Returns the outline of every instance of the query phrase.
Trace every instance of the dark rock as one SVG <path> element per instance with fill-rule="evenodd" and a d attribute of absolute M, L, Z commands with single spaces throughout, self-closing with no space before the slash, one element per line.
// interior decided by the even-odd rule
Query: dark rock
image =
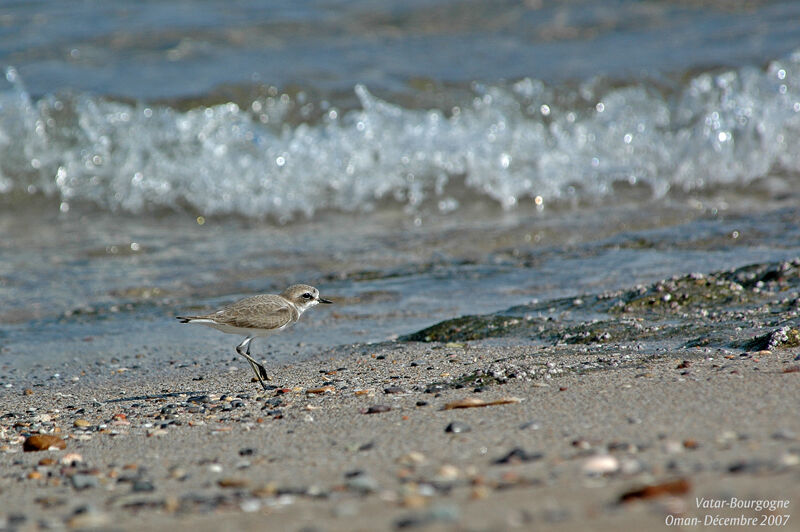
<path fill-rule="evenodd" d="M 138 480 L 133 483 L 132 488 L 132 492 L 150 492 L 155 491 L 155 486 L 150 482 L 146 480 Z"/>
<path fill-rule="evenodd" d="M 262 409 L 272 408 L 284 406 L 286 404 L 282 397 L 274 397 L 265 401 L 265 405 Z"/>
<path fill-rule="evenodd" d="M 744 348 L 752 351 L 767 350 L 772 350 L 782 348 L 796 347 L 800 346 L 800 329 L 794 329 L 788 326 L 783 326 L 768 333 L 754 338 L 750 341 L 744 344 Z"/>
<path fill-rule="evenodd" d="M 386 405 L 373 405 L 368 408 L 364 413 L 369 414 L 383 413 L 391 410 L 391 407 L 390 407 Z"/>

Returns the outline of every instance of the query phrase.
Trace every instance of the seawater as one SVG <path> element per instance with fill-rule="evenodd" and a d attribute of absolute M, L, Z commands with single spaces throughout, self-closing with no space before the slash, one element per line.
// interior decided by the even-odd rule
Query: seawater
<path fill-rule="evenodd" d="M 286 222 L 298 217 L 311 218 L 319 210 L 370 212 L 388 203 L 412 212 L 425 204 L 446 213 L 464 202 L 492 201 L 507 209 L 520 204 L 613 196 L 620 185 L 646 187 L 652 196 L 662 197 L 672 189 L 690 191 L 732 185 L 745 186 L 768 175 L 779 175 L 789 185 L 796 182 L 800 166 L 797 133 L 800 129 L 800 52 L 760 69 L 753 67 L 696 75 L 680 90 L 669 92 L 643 82 L 615 88 L 589 81 L 575 89 L 550 87 L 539 80 L 525 79 L 507 86 L 476 86 L 469 101 L 443 109 L 412 109 L 377 98 L 363 84 L 355 87 L 359 108 L 346 111 L 318 102 L 304 104 L 304 97 L 278 94 L 240 104 L 231 102 L 181 111 L 164 105 L 120 103 L 88 95 L 32 100 L 17 72 L 10 68 L 6 76 L 13 86 L 0 96 L 0 191 L 18 201 L 27 193 L 59 198 L 62 211 L 75 202 L 90 202 L 105 210 L 141 213 L 160 208 L 175 210 L 188 208 L 202 215 L 235 215 Z M 305 104 L 325 108 L 317 120 L 295 123 L 287 116 Z"/>
<path fill-rule="evenodd" d="M 293 330 L 254 347 L 280 361 L 317 354 L 340 345 L 386 341 L 456 315 L 498 311 L 515 305 L 624 287 L 678 274 L 788 258 L 800 253 L 798 198 L 800 166 L 800 6 L 794 2 L 765 2 L 753 9 L 720 8 L 714 3 L 644 5 L 638 2 L 383 2 L 204 2 L 85 2 L 68 9 L 58 1 L 0 7 L 0 61 L 5 75 L 0 98 L 0 380 L 38 364 L 66 374 L 105 360 L 124 365 L 203 360 L 234 364 L 233 337 L 177 325 L 174 314 L 211 309 L 255 292 L 278 291 L 295 281 L 316 284 L 338 304 L 310 312 Z"/>

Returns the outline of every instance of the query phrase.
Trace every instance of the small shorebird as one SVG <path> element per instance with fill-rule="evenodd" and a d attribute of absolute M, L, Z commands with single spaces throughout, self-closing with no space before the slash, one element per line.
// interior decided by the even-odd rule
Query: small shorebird
<path fill-rule="evenodd" d="M 236 348 L 237 353 L 246 358 L 263 388 L 268 388 L 263 380 L 271 380 L 263 366 L 250 356 L 250 342 L 257 337 L 265 337 L 282 330 L 297 322 L 304 311 L 320 303 L 329 304 L 333 302 L 320 297 L 317 289 L 309 285 L 297 284 L 289 287 L 279 295 L 272 294 L 258 295 L 242 299 L 213 313 L 198 316 L 176 317 L 183 323 L 196 323 L 206 325 L 227 333 L 245 335 L 246 337 Z"/>

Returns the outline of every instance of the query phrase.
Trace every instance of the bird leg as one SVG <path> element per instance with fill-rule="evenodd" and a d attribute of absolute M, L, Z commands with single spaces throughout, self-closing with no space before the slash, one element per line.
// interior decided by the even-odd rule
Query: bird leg
<path fill-rule="evenodd" d="M 251 368 L 254 372 L 258 379 L 258 371 L 256 367 L 252 361 L 251 361 L 249 356 L 246 355 L 237 349 L 237 351 L 248 359 L 248 362 Z M 261 383 L 263 389 L 264 385 L 265 384 Z M 260 378 L 259 381 L 260 383 Z"/>
<path fill-rule="evenodd" d="M 253 360 L 253 362 L 260 373 L 260 377 L 264 380 L 270 381 L 272 380 L 266 371 L 263 365 Z M 250 355 L 250 345 L 249 341 L 246 347 L 246 351 L 247 355 Z"/>
<path fill-rule="evenodd" d="M 250 355 L 250 343 L 253 339 L 253 337 L 246 337 L 236 348 L 237 353 L 246 358 L 254 372 L 263 389 L 266 390 L 267 386 L 263 380 L 271 380 L 264 367 L 253 358 Z M 242 348 L 246 349 L 243 352 Z"/>

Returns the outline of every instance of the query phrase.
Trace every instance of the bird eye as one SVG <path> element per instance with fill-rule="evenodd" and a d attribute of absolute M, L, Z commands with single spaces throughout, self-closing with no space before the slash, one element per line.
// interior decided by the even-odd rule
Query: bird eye
<path fill-rule="evenodd" d="M 305 299 L 312 299 L 313 296 L 309 293 L 305 293 L 301 296 Z"/>

